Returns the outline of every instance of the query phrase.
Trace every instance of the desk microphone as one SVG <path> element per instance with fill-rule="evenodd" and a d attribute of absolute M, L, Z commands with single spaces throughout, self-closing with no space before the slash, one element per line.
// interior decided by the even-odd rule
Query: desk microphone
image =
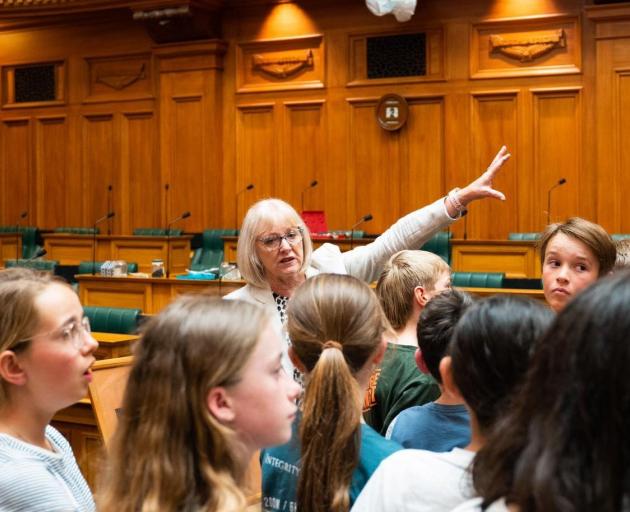
<path fill-rule="evenodd" d="M 92 265 L 92 275 L 95 275 L 96 251 L 96 226 L 103 221 L 112 218 L 116 215 L 114 211 L 109 211 L 108 213 L 101 217 L 96 220 L 93 225 L 93 232 Z"/>
<path fill-rule="evenodd" d="M 350 245 L 350 249 L 351 251 L 353 247 L 354 237 L 354 232 L 355 228 L 364 223 L 372 220 L 373 218 L 372 214 L 368 213 L 362 217 L 352 226 L 351 231 Z"/>
<path fill-rule="evenodd" d="M 548 201 L 547 218 L 547 222 L 548 226 L 550 224 L 551 212 L 551 194 L 554 189 L 565 184 L 567 180 L 565 178 L 561 178 L 558 182 L 553 185 L 548 191 Z"/>
<path fill-rule="evenodd" d="M 241 194 L 247 191 L 249 191 L 255 188 L 255 186 L 253 183 L 249 183 L 246 187 L 238 191 L 235 196 L 235 226 L 237 230 L 238 228 L 238 211 L 239 199 Z"/>
<path fill-rule="evenodd" d="M 112 184 L 109 184 L 107 188 L 107 193 L 108 211 L 113 211 L 113 205 L 112 194 L 113 188 Z M 112 231 L 111 226 L 111 221 L 110 223 L 109 221 L 108 226 L 107 234 L 110 235 Z"/>
<path fill-rule="evenodd" d="M 170 246 L 171 226 L 175 223 L 179 221 L 187 218 L 191 216 L 191 211 L 185 211 L 180 215 L 168 222 L 166 230 L 167 242 L 167 254 L 165 264 L 165 276 L 168 278 L 170 274 L 169 270 L 170 250 Z"/>
<path fill-rule="evenodd" d="M 316 187 L 318 185 L 318 181 L 317 180 L 313 180 L 301 193 L 301 211 L 304 212 L 304 201 L 305 193 L 312 188 Z"/>
<path fill-rule="evenodd" d="M 15 225 L 16 225 L 16 265 L 18 264 L 20 243 L 20 236 L 21 238 L 20 231 L 19 232 L 21 221 L 24 219 L 28 216 L 28 211 L 24 210 L 26 211 L 21 212 L 21 213 Z"/>

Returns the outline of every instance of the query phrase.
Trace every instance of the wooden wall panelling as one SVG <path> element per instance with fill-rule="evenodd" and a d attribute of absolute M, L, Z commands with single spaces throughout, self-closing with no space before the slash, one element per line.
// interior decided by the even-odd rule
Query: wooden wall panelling
<path fill-rule="evenodd" d="M 630 217 L 626 209 L 627 192 L 630 188 L 630 144 L 628 144 L 628 134 L 630 134 L 630 68 L 616 68 L 614 72 L 612 95 L 613 105 L 612 112 L 613 122 L 610 128 L 614 150 L 612 156 L 613 166 L 607 178 L 602 180 L 600 194 L 602 202 L 608 206 L 608 216 L 613 219 L 609 224 L 610 232 L 625 233 L 630 232 Z M 630 48 L 630 39 L 626 42 Z"/>
<path fill-rule="evenodd" d="M 56 227 L 66 225 L 67 209 L 74 207 L 78 202 L 68 194 L 71 175 L 68 171 L 69 159 L 68 153 L 70 148 L 69 139 L 68 119 L 64 114 L 55 116 L 40 116 L 36 118 L 35 135 L 35 166 L 36 182 L 35 195 L 37 203 L 35 224 L 41 229 L 52 229 Z"/>
<path fill-rule="evenodd" d="M 237 204 L 237 223 L 239 227 L 247 210 L 256 200 L 275 196 L 278 165 L 278 150 L 276 108 L 274 103 L 237 104 L 236 139 L 236 184 L 237 196 L 235 200 Z M 244 191 L 246 186 L 251 183 L 256 187 L 250 191 Z"/>
<path fill-rule="evenodd" d="M 379 98 L 348 98 L 350 112 L 348 118 L 349 141 L 348 145 L 349 161 L 348 214 L 352 225 L 361 217 L 369 213 L 373 214 L 373 220 L 361 226 L 361 229 L 370 233 L 381 233 L 400 217 L 400 186 L 401 166 L 408 162 L 402 162 L 401 131 L 389 132 L 382 129 L 375 118 L 375 111 Z"/>
<path fill-rule="evenodd" d="M 142 227 L 161 226 L 162 190 L 160 173 L 158 165 L 157 124 L 153 111 L 123 112 L 121 135 L 121 193 L 122 199 L 121 218 L 122 234 L 131 234 L 134 227 Z"/>
<path fill-rule="evenodd" d="M 4 119 L 1 126 L 2 154 L 2 173 L 3 177 L 2 218 L 2 223 L 9 225 L 15 224 L 23 211 L 29 212 L 29 217 L 21 221 L 21 225 L 31 224 L 35 222 L 33 180 L 31 175 L 32 171 L 31 153 L 32 135 L 32 123 L 30 118 L 22 117 L 23 118 Z"/>
<path fill-rule="evenodd" d="M 558 88 L 530 89 L 533 96 L 533 112 L 532 116 L 534 136 L 533 150 L 534 154 L 534 166 L 530 175 L 530 185 L 535 192 L 533 204 L 534 213 L 538 212 L 538 224 L 541 230 L 547 224 L 547 190 L 562 178 L 567 180 L 566 184 L 552 191 L 551 222 L 561 221 L 571 216 L 585 215 L 581 203 L 584 197 L 596 192 L 582 185 L 582 122 L 581 87 Z"/>
<path fill-rule="evenodd" d="M 520 214 L 525 216 L 529 202 L 527 196 L 523 197 L 524 189 L 529 189 L 526 179 L 521 180 L 517 173 L 519 153 L 518 136 L 518 90 L 477 92 L 471 93 L 471 140 L 472 160 L 471 169 L 472 175 L 468 179 L 473 179 L 486 169 L 500 147 L 505 144 L 512 153 L 511 159 L 506 163 L 492 185 L 506 195 L 506 201 L 488 200 L 478 202 L 471 205 L 467 222 L 467 238 L 472 239 L 478 238 L 491 239 L 506 239 L 510 230 L 515 231 Z M 526 201 L 523 205 L 520 201 L 521 197 Z"/>
<path fill-rule="evenodd" d="M 314 179 L 318 181 L 318 185 L 304 193 L 304 210 L 325 210 L 323 198 L 326 193 L 326 181 L 323 174 L 326 166 L 327 154 L 325 144 L 325 131 L 327 127 L 325 113 L 325 100 L 301 100 L 299 101 L 284 101 L 283 106 L 283 117 L 281 137 L 280 165 L 278 171 L 275 194 L 292 204 L 298 211 L 302 211 L 302 193 Z"/>
<path fill-rule="evenodd" d="M 111 209 L 115 211 L 117 215 L 112 219 L 113 232 L 120 232 L 121 220 L 120 182 L 119 135 L 119 125 L 113 113 L 98 113 L 90 114 L 84 113 L 82 117 L 82 129 L 80 146 L 83 178 L 83 206 L 84 210 L 83 221 L 84 226 L 91 226 L 98 219 L 105 215 Z M 108 228 L 108 223 L 104 222 L 99 225 L 102 233 L 107 234 Z M 109 186 L 112 185 L 112 194 L 110 197 Z"/>
<path fill-rule="evenodd" d="M 445 161 L 444 157 L 445 145 L 444 123 L 445 119 L 444 102 L 444 96 L 436 97 L 407 97 L 409 108 L 409 115 L 407 123 L 401 130 L 401 135 L 405 158 L 400 171 L 400 215 L 405 214 L 433 202 L 445 192 Z"/>

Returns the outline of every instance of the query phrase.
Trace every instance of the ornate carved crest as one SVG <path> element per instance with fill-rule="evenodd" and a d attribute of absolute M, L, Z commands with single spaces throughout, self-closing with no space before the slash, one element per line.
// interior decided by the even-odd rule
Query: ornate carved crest
<path fill-rule="evenodd" d="M 566 35 L 564 29 L 559 29 L 550 34 L 542 35 L 533 35 L 529 34 L 517 35 L 513 35 L 508 38 L 500 35 L 490 35 L 490 44 L 492 51 L 496 51 L 511 58 L 519 60 L 521 62 L 530 62 L 556 48 L 562 48 L 566 47 Z"/>
<path fill-rule="evenodd" d="M 96 82 L 104 84 L 117 90 L 121 90 L 129 86 L 139 80 L 146 78 L 145 71 L 145 63 L 141 63 L 138 71 L 135 72 L 127 70 L 123 71 L 103 71 L 102 74 L 98 73 L 96 77 Z"/>
<path fill-rule="evenodd" d="M 252 69 L 258 70 L 274 77 L 283 79 L 288 78 L 296 74 L 303 69 L 309 68 L 313 68 L 314 64 L 313 51 L 309 49 L 304 57 L 296 57 L 266 58 L 261 55 L 253 55 L 252 60 Z"/>

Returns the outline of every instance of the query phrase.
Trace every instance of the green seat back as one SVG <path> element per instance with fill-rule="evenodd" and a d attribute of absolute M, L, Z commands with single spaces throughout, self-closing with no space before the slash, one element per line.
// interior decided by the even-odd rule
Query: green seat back
<path fill-rule="evenodd" d="M 139 318 L 142 312 L 140 309 L 86 306 L 83 309 L 90 322 L 92 331 L 125 334 L 134 334 L 137 330 Z"/>
<path fill-rule="evenodd" d="M 5 261 L 5 268 L 18 267 L 29 268 L 42 271 L 49 271 L 54 273 L 56 266 L 60 263 L 56 260 L 34 260 L 20 259 L 16 261 L 15 259 L 9 259 Z"/>
<path fill-rule="evenodd" d="M 626 234 L 618 233 L 617 234 L 613 234 L 611 235 L 612 239 L 616 241 L 630 238 L 630 234 Z"/>
<path fill-rule="evenodd" d="M 167 236 L 167 230 L 159 228 L 136 228 L 132 231 L 134 236 Z M 183 233 L 183 229 L 170 229 L 170 236 L 181 236 Z"/>
<path fill-rule="evenodd" d="M 532 232 L 515 232 L 508 234 L 508 240 L 519 241 L 534 241 L 539 239 L 542 233 Z"/>
<path fill-rule="evenodd" d="M 202 247 L 197 249 L 194 254 L 191 263 L 191 270 L 200 271 L 219 267 L 223 260 L 224 255 L 222 236 L 236 236 L 238 230 L 230 229 L 212 229 L 210 230 L 204 230 L 202 234 Z"/>
<path fill-rule="evenodd" d="M 100 230 L 97 226 L 96 228 L 92 227 L 58 227 L 54 229 L 54 233 L 65 233 L 79 235 L 92 235 L 100 233 Z"/>
<path fill-rule="evenodd" d="M 26 226 L 24 227 L 20 227 L 20 232 L 22 235 L 22 258 L 26 259 L 31 257 L 41 248 L 36 244 L 37 228 L 35 227 Z"/>
<path fill-rule="evenodd" d="M 446 263 L 450 265 L 451 257 L 451 251 L 450 244 L 451 232 L 438 232 L 421 247 L 422 250 L 434 253 L 442 258 Z"/>
<path fill-rule="evenodd" d="M 78 267 L 78 274 L 92 274 L 93 267 L 95 267 L 95 273 L 99 275 L 103 261 L 98 261 L 94 262 L 90 261 L 81 261 Z M 138 266 L 136 262 L 127 262 L 127 271 L 130 273 L 137 272 Z"/>
<path fill-rule="evenodd" d="M 505 275 L 504 273 L 466 272 L 454 272 L 452 275 L 452 285 L 456 287 L 470 287 L 493 288 L 502 288 Z"/>

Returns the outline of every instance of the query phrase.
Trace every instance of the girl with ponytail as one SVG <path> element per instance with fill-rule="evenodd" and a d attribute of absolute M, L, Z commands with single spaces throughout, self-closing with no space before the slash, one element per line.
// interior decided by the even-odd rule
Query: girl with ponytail
<path fill-rule="evenodd" d="M 257 450 L 285 442 L 290 438 L 300 387 L 284 373 L 281 362 L 283 343 L 274 329 L 267 313 L 261 307 L 239 301 L 222 301 L 199 295 L 183 297 L 173 302 L 161 313 L 149 321 L 136 349 L 106 475 L 98 502 L 100 512 L 242 512 L 247 504 L 241 488 L 248 463 Z"/>
<path fill-rule="evenodd" d="M 398 444 L 384 439 L 367 425 L 360 423 L 363 398 L 373 369 L 382 359 L 386 346 L 385 334 L 390 328 L 376 296 L 368 286 L 354 277 L 343 275 L 322 274 L 306 281 L 295 293 L 288 305 L 288 331 L 291 342 L 289 354 L 295 366 L 307 375 L 301 413 L 294 424 L 294 435 L 288 444 L 264 451 L 262 455 L 263 487 L 263 506 L 266 511 L 287 510 L 310 512 L 346 512 L 382 459 L 401 448 Z"/>

